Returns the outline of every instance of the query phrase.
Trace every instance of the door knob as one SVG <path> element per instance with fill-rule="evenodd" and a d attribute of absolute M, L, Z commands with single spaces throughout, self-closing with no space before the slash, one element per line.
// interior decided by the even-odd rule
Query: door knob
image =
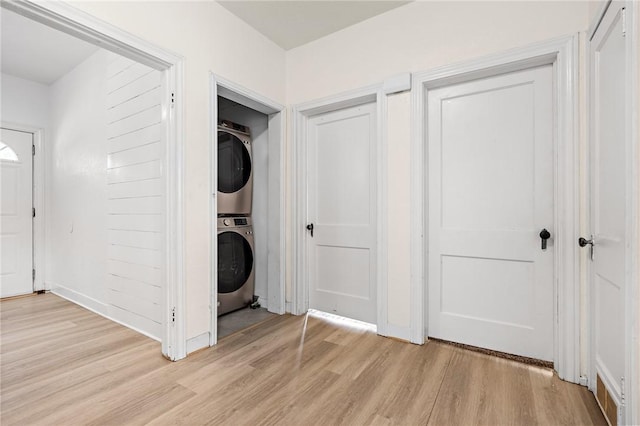
<path fill-rule="evenodd" d="M 593 236 L 588 240 L 583 237 L 581 237 L 578 239 L 578 243 L 580 247 L 586 247 L 584 246 L 589 245 L 593 246 L 594 242 L 593 241 Z"/>
<path fill-rule="evenodd" d="M 580 247 L 584 247 L 588 245 L 590 246 L 590 257 L 593 262 L 594 258 L 594 242 L 593 235 L 590 236 L 592 237 L 588 240 L 583 237 L 578 238 L 578 243 Z"/>
<path fill-rule="evenodd" d="M 547 229 L 545 228 L 540 232 L 539 236 L 541 239 L 541 248 L 542 250 L 546 250 L 547 248 L 547 241 L 551 236 L 551 235 Z"/>
<path fill-rule="evenodd" d="M 310 231 L 310 234 L 312 238 L 313 236 L 314 228 L 314 224 L 312 223 L 308 224 L 307 223 L 306 229 Z"/>

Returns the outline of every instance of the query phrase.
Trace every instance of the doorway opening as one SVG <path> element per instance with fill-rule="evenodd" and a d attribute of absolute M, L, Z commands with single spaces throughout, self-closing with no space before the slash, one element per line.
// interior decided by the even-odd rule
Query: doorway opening
<path fill-rule="evenodd" d="M 46 161 L 56 158 L 56 168 L 46 162 L 46 172 L 51 174 L 47 186 L 61 190 L 55 200 L 47 189 L 47 201 L 36 215 L 47 224 L 39 234 L 36 228 L 36 262 L 45 265 L 35 275 L 44 279 L 42 287 L 162 342 L 162 353 L 174 361 L 185 356 L 183 295 L 182 220 L 182 139 L 181 134 L 182 62 L 180 58 L 62 3 L 40 4 L 24 3 L 2 3 L 5 16 L 14 15 L 21 20 L 90 47 L 84 62 L 73 69 L 73 76 L 53 79 L 59 87 L 51 89 L 51 105 L 63 106 L 52 109 L 51 120 L 45 126 L 41 158 Z M 91 250 L 101 265 L 83 262 L 72 254 L 57 260 L 52 256 L 38 256 L 40 249 L 46 246 L 49 253 L 64 253 L 66 244 L 81 255 Z M 93 277 L 72 281 L 54 272 L 65 268 L 67 260 Z M 105 144 L 82 144 L 79 151 L 63 144 L 72 140 L 81 142 L 82 136 L 93 140 L 98 135 L 106 139 Z M 105 283 L 100 289 L 92 288 L 86 291 L 73 285 L 75 281 Z M 62 190 L 73 185 L 72 179 L 81 177 L 75 190 Z M 104 100 L 98 109 L 82 106 Z M 141 229 L 151 223 L 155 229 Z M 69 122 L 74 117 L 75 127 Z"/>
<path fill-rule="evenodd" d="M 285 215 L 284 106 L 218 76 L 211 74 L 211 114 L 210 118 L 211 174 L 211 318 L 208 346 L 216 345 L 218 339 L 285 311 Z M 206 342 L 202 341 L 190 343 L 189 351 L 197 350 Z"/>

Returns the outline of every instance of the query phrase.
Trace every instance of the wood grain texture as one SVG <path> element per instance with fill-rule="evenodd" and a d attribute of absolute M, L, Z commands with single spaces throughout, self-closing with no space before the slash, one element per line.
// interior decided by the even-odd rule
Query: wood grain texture
<path fill-rule="evenodd" d="M 550 370 L 509 361 L 435 342 L 419 346 L 384 338 L 367 331 L 338 326 L 316 317 L 277 316 L 257 326 L 222 339 L 218 346 L 198 352 L 177 363 L 168 362 L 160 355 L 160 344 L 56 296 L 48 294 L 0 301 L 0 422 L 4 425 L 76 425 L 131 424 L 328 425 L 440 425 L 563 424 L 606 425 L 592 394 L 582 387 L 561 381 Z"/>

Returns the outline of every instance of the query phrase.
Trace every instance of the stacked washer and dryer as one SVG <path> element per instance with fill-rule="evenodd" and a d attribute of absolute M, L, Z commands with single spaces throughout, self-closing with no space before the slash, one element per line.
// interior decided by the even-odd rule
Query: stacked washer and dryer
<path fill-rule="evenodd" d="M 217 198 L 218 216 L 217 220 L 218 232 L 218 316 L 246 307 L 254 302 L 254 242 L 251 216 L 253 185 L 251 136 L 249 127 L 223 120 L 218 127 L 218 194 Z"/>

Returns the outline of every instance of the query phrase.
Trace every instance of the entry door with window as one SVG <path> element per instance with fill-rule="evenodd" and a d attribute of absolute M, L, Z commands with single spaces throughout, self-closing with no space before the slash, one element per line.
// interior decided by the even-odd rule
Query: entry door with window
<path fill-rule="evenodd" d="M 308 120 L 307 132 L 308 136 L 307 161 L 308 183 L 308 229 L 307 240 L 309 295 L 309 307 L 315 309 L 371 323 L 376 323 L 376 166 L 376 104 L 367 104 L 315 116 Z"/>
<path fill-rule="evenodd" d="M 0 297 L 7 297 L 31 293 L 33 289 L 32 270 L 33 266 L 32 215 L 32 166 L 32 156 L 33 134 L 1 128 L 0 137 L 0 260 Z"/>
<path fill-rule="evenodd" d="M 554 223 L 552 67 L 547 66 L 456 84 L 428 91 L 428 308 L 428 336 L 547 361 L 553 360 L 554 336 L 554 296 L 553 272 L 555 227 Z"/>
<path fill-rule="evenodd" d="M 634 161 L 627 152 L 625 144 L 625 133 L 627 127 L 626 95 L 629 88 L 625 86 L 627 63 L 623 25 L 624 10 L 618 2 L 612 2 L 591 42 L 591 132 L 589 152 L 591 160 L 591 190 L 590 235 L 585 235 L 581 244 L 589 251 L 590 265 L 590 285 L 592 301 L 593 365 L 598 376 L 596 392 L 604 407 L 602 384 L 606 388 L 617 406 L 621 406 L 625 368 L 625 319 L 626 263 L 631 261 L 626 250 L 629 234 L 626 214 L 629 161 Z M 618 414 L 612 403 L 606 411 L 610 421 L 615 424 Z"/>

